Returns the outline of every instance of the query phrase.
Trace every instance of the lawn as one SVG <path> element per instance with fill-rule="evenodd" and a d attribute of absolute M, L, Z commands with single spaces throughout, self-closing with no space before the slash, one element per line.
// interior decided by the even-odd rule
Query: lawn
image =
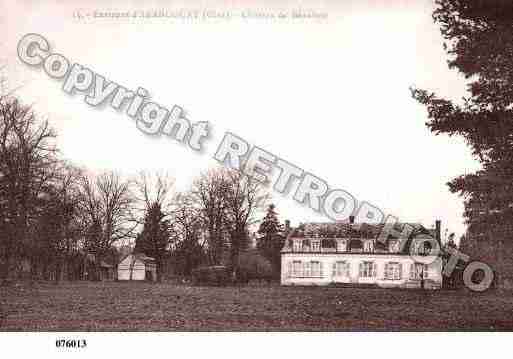
<path fill-rule="evenodd" d="M 415 330 L 513 330 L 513 297 L 510 293 L 501 297 L 496 293 L 473 294 L 465 291 L 447 291 L 425 292 L 396 289 L 374 289 L 352 288 L 260 286 L 236 287 L 196 287 L 168 283 L 160 284 L 128 282 L 79 282 L 75 283 L 25 285 L 0 288 L 0 331 L 83 331 L 100 330 L 123 331 L 197 331 L 298 330 L 302 331 L 323 330 Z"/>

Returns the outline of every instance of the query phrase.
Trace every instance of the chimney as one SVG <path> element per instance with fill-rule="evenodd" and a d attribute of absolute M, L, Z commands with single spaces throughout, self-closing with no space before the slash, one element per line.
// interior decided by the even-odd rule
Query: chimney
<path fill-rule="evenodd" d="M 354 224 L 355 217 L 356 216 L 352 215 L 350 216 L 349 217 L 349 222 L 350 224 Z"/>
<path fill-rule="evenodd" d="M 285 220 L 285 233 L 288 233 L 290 229 L 290 220 L 286 219 L 288 220 Z"/>
<path fill-rule="evenodd" d="M 435 223 L 435 238 L 438 242 L 441 248 L 441 222 L 440 220 L 436 220 Z"/>

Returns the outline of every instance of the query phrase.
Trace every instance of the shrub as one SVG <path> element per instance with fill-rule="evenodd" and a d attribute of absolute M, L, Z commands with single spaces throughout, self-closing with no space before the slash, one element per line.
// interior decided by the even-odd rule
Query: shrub
<path fill-rule="evenodd" d="M 227 285 L 230 281 L 230 274 L 228 268 L 225 266 L 207 266 L 203 267 L 199 267 L 192 270 L 193 283 L 199 285 L 213 285 L 222 286 Z"/>
<path fill-rule="evenodd" d="M 239 266 L 237 274 L 237 281 L 243 283 L 247 283 L 251 280 L 265 280 L 269 282 L 272 280 L 275 275 L 271 262 L 263 256 L 256 251 L 248 251 L 250 252 L 241 253 L 239 257 Z"/>

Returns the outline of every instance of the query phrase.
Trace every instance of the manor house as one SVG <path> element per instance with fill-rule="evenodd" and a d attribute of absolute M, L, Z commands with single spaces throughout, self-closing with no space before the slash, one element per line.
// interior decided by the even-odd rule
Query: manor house
<path fill-rule="evenodd" d="M 349 223 L 306 223 L 290 230 L 281 253 L 281 285 L 372 285 L 384 287 L 394 287 L 439 289 L 442 285 L 442 261 L 439 257 L 431 263 L 426 264 L 410 255 L 409 249 L 411 241 L 415 238 L 434 239 L 440 244 L 440 221 L 436 221 L 435 228 L 428 229 L 418 223 L 408 223 L 415 228 L 403 247 L 399 239 L 389 236 L 385 243 L 380 242 L 377 238 L 383 228 L 383 224 L 354 223 L 351 219 Z M 405 224 L 395 224 L 399 231 Z"/>

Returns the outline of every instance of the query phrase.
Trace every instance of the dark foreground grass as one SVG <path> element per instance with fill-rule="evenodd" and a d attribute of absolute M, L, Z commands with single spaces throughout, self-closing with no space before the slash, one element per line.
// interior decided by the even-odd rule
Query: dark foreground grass
<path fill-rule="evenodd" d="M 0 331 L 83 331 L 100 330 L 123 331 L 182 331 L 299 330 L 303 331 L 318 330 L 407 330 L 411 331 L 440 330 L 513 330 L 513 297 L 511 293 L 502 295 L 492 292 L 481 294 L 472 294 L 465 291 L 449 291 L 425 292 L 406 290 L 313 287 L 250 286 L 246 287 L 195 287 L 166 283 L 162 284 L 118 282 L 104 283 L 79 282 L 75 283 L 26 285 L 4 288 L 0 288 Z"/>

